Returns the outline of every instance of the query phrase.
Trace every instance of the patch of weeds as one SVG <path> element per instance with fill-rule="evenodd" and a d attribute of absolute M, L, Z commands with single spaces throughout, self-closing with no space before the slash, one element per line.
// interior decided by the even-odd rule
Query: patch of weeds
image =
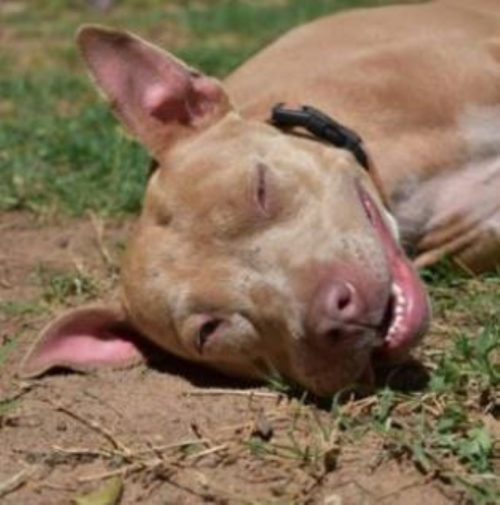
<path fill-rule="evenodd" d="M 81 79 L 42 75 L 34 77 L 17 77 L 16 82 L 0 79 L 0 95 L 18 105 L 19 117 L 33 117 L 30 121 L 19 121 L 15 118 L 5 118 L 0 127 L 0 210 L 29 210 L 38 212 L 46 208 L 63 209 L 74 215 L 80 215 L 87 209 L 95 209 L 105 214 L 137 211 L 142 197 L 142 190 L 146 177 L 147 156 L 139 146 L 126 138 L 103 106 L 97 103 L 87 106 L 82 103 L 86 98 L 87 90 Z"/>
<path fill-rule="evenodd" d="M 17 344 L 18 343 L 17 338 L 12 338 L 10 339 L 9 339 L 0 346 L 0 367 L 4 364 L 7 359 L 9 354 L 13 351 Z"/>
<path fill-rule="evenodd" d="M 333 398 L 329 414 L 308 401 L 305 396 L 299 400 L 292 399 L 286 426 L 268 441 L 252 436 L 247 442 L 247 447 L 253 456 L 266 461 L 286 460 L 293 462 L 314 479 L 321 480 L 322 476 L 345 464 L 346 457 L 352 462 L 354 454 L 361 453 L 355 467 L 363 466 L 372 471 L 390 461 L 395 461 L 404 466 L 412 465 L 416 471 L 431 479 L 436 480 L 453 492 L 459 502 L 483 505 L 491 505 L 500 501 L 499 448 L 492 427 L 499 414 L 498 392 L 500 380 L 500 329 L 497 322 L 486 319 L 477 335 L 456 335 L 446 350 L 434 355 L 429 382 L 425 390 L 408 394 L 385 388 L 380 390 L 374 395 L 358 399 L 340 392 Z M 279 391 L 290 391 L 289 385 L 280 378 L 272 386 Z"/>
<path fill-rule="evenodd" d="M 177 53 L 195 66 L 216 76 L 223 77 L 264 46 L 292 27 L 348 7 L 360 7 L 374 5 L 381 3 L 373 0 L 316 0 L 312 3 L 301 0 L 291 0 L 280 2 L 270 2 L 262 1 L 250 2 L 238 0 L 224 0 L 213 4 L 196 2 L 189 2 L 182 8 L 175 11 L 174 16 L 178 23 L 184 26 L 193 39 L 186 47 L 180 48 Z"/>
<path fill-rule="evenodd" d="M 38 213 L 64 212 L 73 215 L 81 215 L 89 209 L 108 215 L 139 211 L 147 175 L 148 157 L 144 149 L 124 136 L 104 104 L 100 104 L 97 96 L 86 76 L 75 49 L 74 34 L 79 24 L 87 22 L 102 22 L 102 14 L 89 8 L 85 1 L 52 1 L 33 3 L 17 12 L 5 12 L 5 23 L 9 31 L 9 45 L 1 56 L 0 113 L 3 119 L 0 125 L 0 210 L 27 210 Z M 168 48 L 210 74 L 224 76 L 261 47 L 292 26 L 341 8 L 380 4 L 379 0 L 286 0 L 278 2 L 235 0 L 223 0 L 216 2 L 161 2 L 155 0 L 140 2 L 120 2 L 106 14 L 106 23 L 121 28 L 134 30 Z"/>
<path fill-rule="evenodd" d="M 488 325 L 477 338 L 471 339 L 464 335 L 459 335 L 453 345 L 451 352 L 443 353 L 438 362 L 430 382 L 430 389 L 436 393 L 453 393 L 463 395 L 470 394 L 472 390 L 476 393 L 486 389 L 499 387 L 500 381 L 500 325 Z"/>
<path fill-rule="evenodd" d="M 0 347 L 0 370 L 6 361 L 8 357 L 18 344 L 17 336 L 6 340 Z M 17 399 L 8 398 L 4 399 L 0 399 L 0 428 L 2 423 L 2 418 L 15 408 L 18 402 Z"/>
<path fill-rule="evenodd" d="M 471 275 L 461 269 L 454 263 L 450 260 L 445 258 L 436 265 L 424 269 L 420 272 L 421 276 L 426 283 L 430 285 L 435 285 L 441 287 L 455 287 L 458 285 L 463 284 L 466 280 L 471 278 Z"/>
<path fill-rule="evenodd" d="M 278 393 L 281 393 L 285 395 L 292 396 L 297 390 L 297 386 L 276 371 L 267 377 L 266 382 L 269 389 Z"/>
<path fill-rule="evenodd" d="M 359 439 L 376 432 L 382 441 L 381 460 L 393 458 L 402 461 L 411 461 L 422 474 L 436 477 L 460 490 L 476 503 L 495 503 L 491 498 L 500 499 L 500 480 L 494 474 L 496 455 L 493 437 L 483 422 L 483 416 L 492 415 L 492 406 L 485 404 L 485 398 L 495 402 L 492 398 L 499 385 L 500 373 L 497 353 L 500 346 L 498 327 L 487 329 L 476 339 L 459 338 L 451 349 L 443 353 L 431 377 L 429 391 L 414 395 L 403 395 L 387 389 L 380 391 L 372 407 L 363 415 L 349 415 L 349 406 L 335 406 L 334 412 L 347 440 Z"/>
<path fill-rule="evenodd" d="M 9 399 L 5 400 L 0 399 L 0 428 L 2 424 L 2 418 L 3 418 L 13 411 L 18 405 L 19 404 L 19 400 L 13 400 Z"/>
<path fill-rule="evenodd" d="M 202 44 L 182 49 L 176 52 L 178 56 L 188 62 L 194 67 L 209 73 L 214 76 L 223 77 L 233 70 L 243 61 L 252 55 L 255 51 L 254 45 L 243 45 L 239 47 L 212 47 Z"/>
<path fill-rule="evenodd" d="M 263 457 L 266 455 L 271 453 L 270 445 L 265 441 L 258 437 L 252 437 L 247 441 L 246 445 L 253 456 L 259 457 Z"/>
<path fill-rule="evenodd" d="M 29 316 L 42 315 L 46 310 L 40 303 L 33 301 L 7 301 L 5 302 L 0 302 L 0 313 L 7 317 Z"/>
<path fill-rule="evenodd" d="M 246 441 L 246 446 L 252 455 L 263 460 L 270 458 L 274 461 L 286 460 L 293 464 L 298 466 L 315 479 L 320 479 L 324 474 L 334 471 L 337 467 L 339 456 L 337 421 L 331 417 L 326 417 L 319 411 L 310 405 L 306 404 L 306 398 L 304 394 L 301 399 L 292 401 L 287 410 L 287 419 L 286 426 L 268 439 L 253 435 Z"/>
<path fill-rule="evenodd" d="M 480 276 L 474 276 L 458 271 L 448 270 L 446 265 L 442 268 L 433 269 L 433 278 L 427 277 L 433 308 L 435 328 L 442 334 L 446 334 L 451 338 L 455 339 L 457 335 L 457 330 L 470 339 L 474 339 L 483 328 L 494 323 L 498 324 L 498 294 L 500 290 L 500 277 L 494 273 Z"/>
<path fill-rule="evenodd" d="M 99 291 L 98 286 L 95 280 L 88 276 L 78 272 L 54 272 L 40 266 L 37 271 L 37 275 L 43 288 L 42 299 L 49 304 L 57 304 L 62 305 L 67 303 L 68 299 L 72 298 L 76 298 L 80 301 L 87 301 L 96 297 Z"/>

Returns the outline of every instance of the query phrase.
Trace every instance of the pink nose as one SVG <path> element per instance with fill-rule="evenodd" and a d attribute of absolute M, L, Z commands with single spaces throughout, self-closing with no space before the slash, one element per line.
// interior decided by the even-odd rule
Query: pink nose
<path fill-rule="evenodd" d="M 315 335 L 331 337 L 342 336 L 346 331 L 349 326 L 358 322 L 363 318 L 363 313 L 365 309 L 363 301 L 354 285 L 344 280 L 336 279 L 322 285 L 313 298 L 310 308 L 309 315 L 309 321 L 311 328 Z"/>

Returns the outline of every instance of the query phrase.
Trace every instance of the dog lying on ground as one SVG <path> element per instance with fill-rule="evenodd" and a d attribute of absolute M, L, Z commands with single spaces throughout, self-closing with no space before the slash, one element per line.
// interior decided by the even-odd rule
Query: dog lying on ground
<path fill-rule="evenodd" d="M 125 255 L 119 304 L 97 304 L 70 311 L 48 325 L 23 363 L 24 375 L 36 375 L 56 365 L 79 369 L 128 365 L 142 359 L 135 340 L 142 337 L 171 353 L 240 377 L 261 378 L 278 373 L 323 396 L 356 382 L 371 382 L 374 364 L 403 361 L 428 328 L 429 310 L 426 292 L 413 265 L 400 244 L 414 256 L 416 267 L 431 265 L 446 256 L 473 272 L 489 270 L 500 262 L 500 4 L 495 0 L 442 0 L 426 4 L 358 10 L 318 20 L 290 32 L 245 63 L 222 84 L 130 33 L 89 26 L 79 32 L 78 43 L 94 78 L 124 126 L 145 145 L 159 165 L 149 180 L 143 210 Z M 370 160 L 364 167 L 358 151 L 336 147 L 302 130 L 280 128 L 269 122 L 272 108 L 281 101 L 289 107 L 308 103 L 360 133 Z"/>

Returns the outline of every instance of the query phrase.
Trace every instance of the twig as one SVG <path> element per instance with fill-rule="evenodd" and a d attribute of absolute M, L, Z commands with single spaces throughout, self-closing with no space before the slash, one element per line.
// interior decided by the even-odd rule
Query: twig
<path fill-rule="evenodd" d="M 107 429 L 96 422 L 85 418 L 76 413 L 62 405 L 53 404 L 51 401 L 56 410 L 64 413 L 88 427 L 100 434 L 110 442 L 114 448 L 119 450 L 123 452 L 126 456 L 131 456 L 132 451 L 122 443 L 114 437 L 114 435 Z"/>
<path fill-rule="evenodd" d="M 105 400 L 98 395 L 91 392 L 85 389 L 83 391 L 83 395 L 87 396 L 98 403 L 100 405 L 114 412 L 120 420 L 123 420 L 130 424 L 131 422 L 130 418 L 127 417 L 110 402 Z"/>
<path fill-rule="evenodd" d="M 214 501 L 214 498 L 222 498 L 224 503 L 228 502 L 235 504 L 253 505 L 256 501 L 245 498 L 241 494 L 236 495 L 227 489 L 227 485 L 221 486 L 212 479 L 208 479 L 207 476 L 200 471 L 195 469 L 191 470 L 199 484 L 205 491 L 199 492 L 201 491 L 191 490 L 194 494 L 204 498 L 204 501 Z M 219 503 L 219 500 L 215 501 Z M 186 489 L 184 486 L 182 488 Z"/>
<path fill-rule="evenodd" d="M 161 453 L 164 451 L 171 449 L 176 449 L 192 445 L 206 444 L 210 442 L 208 439 L 199 438 L 195 439 L 168 444 L 157 446 L 153 446 L 149 448 L 134 452 L 132 456 L 138 456 L 153 453 Z"/>
<path fill-rule="evenodd" d="M 228 444 L 221 444 L 221 445 L 213 447 L 210 448 L 200 452 L 191 455 L 186 459 L 195 459 L 200 458 L 213 453 L 218 452 L 228 447 Z"/>
<path fill-rule="evenodd" d="M 190 391 L 182 393 L 184 397 L 185 396 L 223 396 L 227 395 L 232 396 L 257 397 L 269 398 L 278 399 L 283 397 L 283 394 L 279 393 L 266 392 L 258 391 L 252 391 L 233 389 L 217 389 L 213 388 L 215 389 L 211 389 L 200 391 Z"/>
<path fill-rule="evenodd" d="M 0 276 L 0 287 L 7 289 L 11 289 L 13 286 L 13 284 L 8 280 L 6 276 L 2 276 L 1 278 Z"/>
<path fill-rule="evenodd" d="M 91 482 L 91 481 L 107 479 L 108 478 L 119 475 L 121 476 L 130 472 L 138 471 L 144 468 L 144 465 L 141 463 L 133 463 L 118 469 L 87 476 L 76 478 L 79 483 Z"/>
<path fill-rule="evenodd" d="M 74 486 L 55 483 L 50 482 L 46 480 L 36 485 L 36 489 L 44 488 L 51 489 L 59 491 L 72 492 L 76 491 L 76 487 Z"/>
<path fill-rule="evenodd" d="M 377 502 L 381 502 L 411 488 L 424 485 L 428 483 L 434 477 L 430 478 L 428 477 L 423 479 L 420 477 L 411 482 L 400 487 L 394 490 L 377 497 Z"/>
<path fill-rule="evenodd" d="M 165 464 L 164 460 L 158 459 L 153 460 L 144 462 L 139 462 L 131 463 L 122 467 L 121 468 L 92 475 L 77 478 L 78 483 L 83 483 L 97 480 L 101 480 L 118 475 L 122 476 L 128 474 L 142 470 L 146 470 L 155 468 Z"/>
<path fill-rule="evenodd" d="M 0 483 L 0 498 L 14 491 L 24 484 L 31 475 L 35 472 L 35 468 L 25 468 L 19 472 L 6 480 Z"/>
<path fill-rule="evenodd" d="M 98 250 L 107 268 L 114 270 L 116 269 L 116 263 L 112 257 L 104 242 L 104 232 L 105 226 L 103 220 L 99 219 L 93 211 L 89 211 L 90 220 L 96 234 L 96 241 Z"/>
<path fill-rule="evenodd" d="M 5 397 L 0 397 L 0 401 L 1 403 L 5 403 L 12 402 L 18 399 L 26 393 L 30 391 L 35 387 L 35 383 L 29 383 L 25 382 L 20 385 L 18 390 L 16 392 L 9 396 Z"/>
<path fill-rule="evenodd" d="M 74 456 L 94 456 L 98 457 L 99 456 L 107 458 L 113 457 L 117 453 L 114 451 L 110 451 L 100 450 L 81 448 L 64 448 L 54 445 L 53 447 L 53 451 L 60 453 L 69 455 Z"/>

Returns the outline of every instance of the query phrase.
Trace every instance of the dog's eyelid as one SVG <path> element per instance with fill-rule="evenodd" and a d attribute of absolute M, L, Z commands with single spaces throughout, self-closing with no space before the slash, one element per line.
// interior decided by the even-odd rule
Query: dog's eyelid
<path fill-rule="evenodd" d="M 256 164 L 257 172 L 257 177 L 256 177 L 254 198 L 258 208 L 262 213 L 266 217 L 270 215 L 270 194 L 269 167 L 265 164 L 261 162 Z"/>
<path fill-rule="evenodd" d="M 225 320 L 221 318 L 217 317 L 210 317 L 200 324 L 198 329 L 196 341 L 197 347 L 200 353 L 203 353 L 203 348 L 206 343 L 217 331 L 225 322 Z"/>

